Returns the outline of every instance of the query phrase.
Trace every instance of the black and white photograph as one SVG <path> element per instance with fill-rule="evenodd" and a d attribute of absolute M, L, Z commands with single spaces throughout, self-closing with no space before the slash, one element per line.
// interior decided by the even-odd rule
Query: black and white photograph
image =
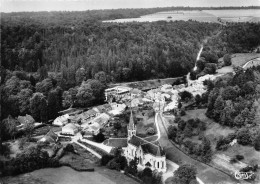
<path fill-rule="evenodd" d="M 260 184 L 260 0 L 0 0 L 0 103 L 0 184 Z"/>

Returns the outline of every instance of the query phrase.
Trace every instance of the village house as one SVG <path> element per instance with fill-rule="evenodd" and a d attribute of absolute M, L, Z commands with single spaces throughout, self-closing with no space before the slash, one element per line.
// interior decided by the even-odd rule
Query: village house
<path fill-rule="evenodd" d="M 74 136 L 79 130 L 79 129 L 74 123 L 70 123 L 68 124 L 63 127 L 62 126 L 62 130 L 61 134 L 66 135 L 70 135 Z"/>
<path fill-rule="evenodd" d="M 79 117 L 81 118 L 82 122 L 83 123 L 96 117 L 101 114 L 99 113 L 101 112 L 94 111 L 96 110 L 90 109 L 92 110 L 89 110 L 80 114 Z"/>
<path fill-rule="evenodd" d="M 64 115 L 58 117 L 54 120 L 53 125 L 59 126 L 63 126 L 68 123 L 69 115 L 68 114 L 64 114 Z"/>
<path fill-rule="evenodd" d="M 112 102 L 113 100 L 113 99 L 117 100 L 122 98 L 129 94 L 132 88 L 124 86 L 117 86 L 115 87 L 106 89 L 105 92 L 105 100 L 109 102 Z"/>
<path fill-rule="evenodd" d="M 56 143 L 57 142 L 59 137 L 57 136 L 59 135 L 55 134 L 51 129 L 47 134 L 38 141 L 39 142 L 54 143 Z"/>

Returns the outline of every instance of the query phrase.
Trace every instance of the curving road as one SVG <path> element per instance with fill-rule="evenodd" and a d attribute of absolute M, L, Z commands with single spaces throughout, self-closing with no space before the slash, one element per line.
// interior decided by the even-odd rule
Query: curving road
<path fill-rule="evenodd" d="M 159 130 L 161 134 L 159 141 L 161 145 L 164 149 L 166 153 L 166 157 L 169 161 L 170 160 L 179 165 L 184 164 L 191 164 L 195 166 L 196 166 L 198 173 L 198 177 L 206 184 L 236 184 L 240 182 L 235 181 L 227 175 L 201 162 L 195 160 L 178 149 L 175 145 L 170 142 L 168 138 L 166 129 L 162 120 L 162 116 L 159 114 L 157 117 L 157 122 L 159 126 Z"/>

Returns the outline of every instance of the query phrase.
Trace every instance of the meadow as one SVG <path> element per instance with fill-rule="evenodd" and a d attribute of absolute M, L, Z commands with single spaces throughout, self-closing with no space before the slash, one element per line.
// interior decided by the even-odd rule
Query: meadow
<path fill-rule="evenodd" d="M 175 11 L 159 12 L 152 14 L 145 15 L 138 18 L 129 18 L 123 19 L 107 20 L 102 22 L 115 22 L 119 23 L 130 22 L 144 22 L 165 21 L 172 21 L 181 20 L 185 21 L 192 20 L 203 22 L 219 22 L 219 18 L 220 18 L 222 22 L 260 22 L 260 10 L 258 9 L 239 9 L 235 10 L 203 10 L 181 11 Z"/>

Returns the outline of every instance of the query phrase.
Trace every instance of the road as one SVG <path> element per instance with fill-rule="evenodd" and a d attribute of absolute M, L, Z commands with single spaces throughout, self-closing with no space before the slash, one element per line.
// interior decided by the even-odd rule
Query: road
<path fill-rule="evenodd" d="M 191 164 L 195 166 L 197 168 L 198 174 L 197 176 L 206 184 L 220 184 L 218 183 L 225 184 L 236 184 L 239 182 L 236 182 L 229 176 L 201 162 L 195 160 L 184 153 L 176 147 L 169 141 L 165 127 L 161 118 L 161 116 L 158 116 L 158 120 L 157 120 L 159 127 L 159 128 L 161 135 L 159 141 L 161 145 L 166 153 L 166 157 L 169 161 L 170 160 L 179 165 L 184 164 Z"/>

